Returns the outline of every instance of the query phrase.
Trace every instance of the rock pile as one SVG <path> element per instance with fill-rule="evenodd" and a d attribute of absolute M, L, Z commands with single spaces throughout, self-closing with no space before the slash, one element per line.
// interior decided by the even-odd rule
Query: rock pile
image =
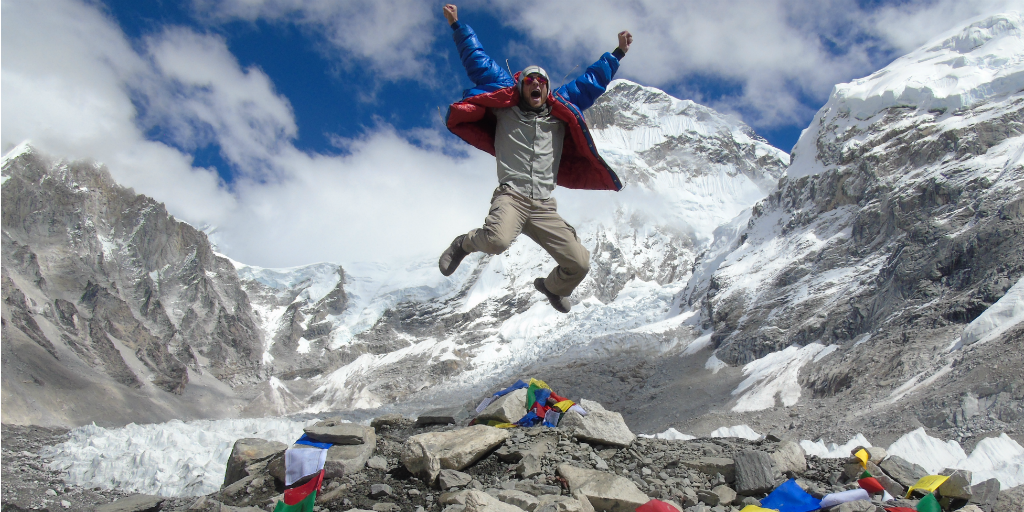
<path fill-rule="evenodd" d="M 829 509 L 838 512 L 882 512 L 884 507 L 901 506 L 915 509 L 920 494 L 905 500 L 907 490 L 926 474 L 922 468 L 872 447 L 868 461 L 807 457 L 797 443 L 772 437 L 752 442 L 734 438 L 715 438 L 684 441 L 637 438 L 625 428 L 632 440 L 624 442 L 621 421 L 615 414 L 587 414 L 582 425 L 505 429 L 476 425 L 468 427 L 420 423 L 395 416 L 376 418 L 370 428 L 349 424 L 348 429 L 364 429 L 363 449 L 355 459 L 336 463 L 340 469 L 328 476 L 316 501 L 319 511 L 473 511 L 544 512 L 567 511 L 632 511 L 652 499 L 659 499 L 685 512 L 737 512 L 748 505 L 759 506 L 768 493 L 790 479 L 815 498 L 857 488 L 865 466 L 896 499 L 883 505 L 880 493 L 867 500 L 844 503 Z M 246 510 L 272 510 L 283 489 L 283 479 L 273 467 L 283 456 L 284 447 L 245 438 L 237 442 L 227 470 L 224 488 L 219 493 L 199 499 L 190 510 L 235 510 L 227 507 L 254 507 Z M 995 479 L 972 487 L 969 473 L 951 470 L 943 488 L 936 490 L 944 510 L 1019 512 L 1023 492 L 1000 492 Z M 592 411 L 604 410 L 596 402 L 582 402 Z M 600 437 L 594 432 L 613 432 L 609 437 Z"/>

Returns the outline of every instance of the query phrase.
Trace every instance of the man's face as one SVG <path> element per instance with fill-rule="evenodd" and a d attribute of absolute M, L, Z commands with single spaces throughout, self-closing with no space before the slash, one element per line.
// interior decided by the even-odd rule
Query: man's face
<path fill-rule="evenodd" d="M 538 108 L 545 104 L 548 96 L 549 88 L 547 79 L 539 74 L 529 74 L 523 81 L 522 94 L 531 108 Z"/>

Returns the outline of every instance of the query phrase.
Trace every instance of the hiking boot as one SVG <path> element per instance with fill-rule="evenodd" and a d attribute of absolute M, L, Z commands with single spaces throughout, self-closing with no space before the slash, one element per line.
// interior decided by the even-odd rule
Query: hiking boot
<path fill-rule="evenodd" d="M 554 309 L 559 312 L 564 313 L 568 313 L 570 310 L 572 305 L 568 298 L 556 295 L 549 291 L 544 284 L 544 278 L 537 278 L 534 282 L 535 288 L 546 296 Z"/>
<path fill-rule="evenodd" d="M 469 253 L 462 248 L 462 243 L 466 235 L 460 235 L 454 239 L 448 248 L 444 251 L 439 260 L 439 269 L 443 276 L 450 276 L 457 269 L 461 262 Z"/>

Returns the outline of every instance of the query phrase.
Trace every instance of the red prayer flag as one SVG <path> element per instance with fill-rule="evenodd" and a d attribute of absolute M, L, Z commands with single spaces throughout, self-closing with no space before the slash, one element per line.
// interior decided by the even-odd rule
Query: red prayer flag
<path fill-rule="evenodd" d="M 884 486 L 874 477 L 870 477 L 866 478 L 863 478 L 858 481 L 859 486 L 864 489 L 868 491 L 870 494 L 874 494 L 884 492 L 885 490 Z"/>
<path fill-rule="evenodd" d="M 324 475 L 324 470 L 321 470 L 317 475 L 304 484 L 289 489 L 285 489 L 283 500 L 286 505 L 296 505 L 312 493 L 318 491 L 321 487 Z"/>
<path fill-rule="evenodd" d="M 656 499 L 651 499 L 650 501 L 636 509 L 636 512 L 680 512 L 674 506 Z"/>

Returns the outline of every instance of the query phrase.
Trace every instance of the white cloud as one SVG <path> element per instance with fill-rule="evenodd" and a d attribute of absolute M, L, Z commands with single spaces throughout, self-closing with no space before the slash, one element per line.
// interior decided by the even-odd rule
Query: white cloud
<path fill-rule="evenodd" d="M 222 189 L 216 172 L 191 167 L 191 157 L 163 144 L 146 140 L 134 123 L 135 109 L 129 96 L 128 84 L 153 80 L 151 65 L 131 48 L 118 27 L 95 8 L 75 1 L 52 0 L 48 2 L 4 1 L 2 35 L 3 55 L 0 85 L 3 97 L 1 145 L 5 150 L 27 139 L 40 149 L 54 156 L 75 159 L 94 159 L 106 163 L 117 181 L 165 202 L 171 211 L 181 218 L 195 223 L 220 221 L 235 200 Z"/>
<path fill-rule="evenodd" d="M 914 1 L 870 13 L 845 0 L 740 0 L 725 2 L 642 0 L 623 2 L 612 0 L 567 1 L 554 3 L 537 0 L 499 0 L 471 4 L 478 9 L 495 9 L 500 18 L 520 30 L 568 67 L 579 61 L 590 61 L 616 46 L 615 33 L 628 28 L 636 37 L 619 75 L 701 101 L 702 78 L 736 84 L 738 91 L 729 91 L 722 99 L 703 102 L 721 111 L 743 112 L 744 121 L 759 128 L 807 123 L 814 111 L 805 104 L 825 101 L 833 85 L 872 73 L 892 59 L 971 17 L 1006 10 L 1014 4 L 1009 0 L 962 0 Z M 468 7 L 462 17 L 472 23 L 472 13 Z"/>
<path fill-rule="evenodd" d="M 290 105 L 259 68 L 242 69 L 221 38 L 176 27 L 151 36 L 136 51 L 116 25 L 93 6 L 70 0 L 55 0 L 47 4 L 15 1 L 4 3 L 2 82 L 4 100 L 1 142 L 6 149 L 28 138 L 42 151 L 58 157 L 95 159 L 107 165 L 118 182 L 166 203 L 171 213 L 194 224 L 215 224 L 221 249 L 239 261 L 264 266 L 290 266 L 318 261 L 405 260 L 415 256 L 439 254 L 452 238 L 483 221 L 494 182 L 494 160 L 478 150 L 460 157 L 434 129 L 401 134 L 386 124 L 374 128 L 359 139 L 340 139 L 346 156 L 307 154 L 294 147 L 297 128 Z M 190 155 L 174 147 L 145 139 L 144 131 L 157 126 L 175 144 L 190 150 L 215 142 L 226 160 L 237 166 L 238 174 L 230 191 L 211 170 L 192 168 Z M 144 106 L 145 116 L 139 120 L 132 99 Z"/>
<path fill-rule="evenodd" d="M 293 23 L 305 27 L 318 35 L 326 43 L 323 54 L 346 65 L 367 65 L 382 77 L 388 79 L 408 78 L 427 80 L 432 75 L 421 57 L 431 51 L 435 37 L 443 31 L 440 4 L 414 0 L 193 0 L 198 12 L 222 21 L 241 19 L 249 21 L 262 20 L 285 23 Z"/>

